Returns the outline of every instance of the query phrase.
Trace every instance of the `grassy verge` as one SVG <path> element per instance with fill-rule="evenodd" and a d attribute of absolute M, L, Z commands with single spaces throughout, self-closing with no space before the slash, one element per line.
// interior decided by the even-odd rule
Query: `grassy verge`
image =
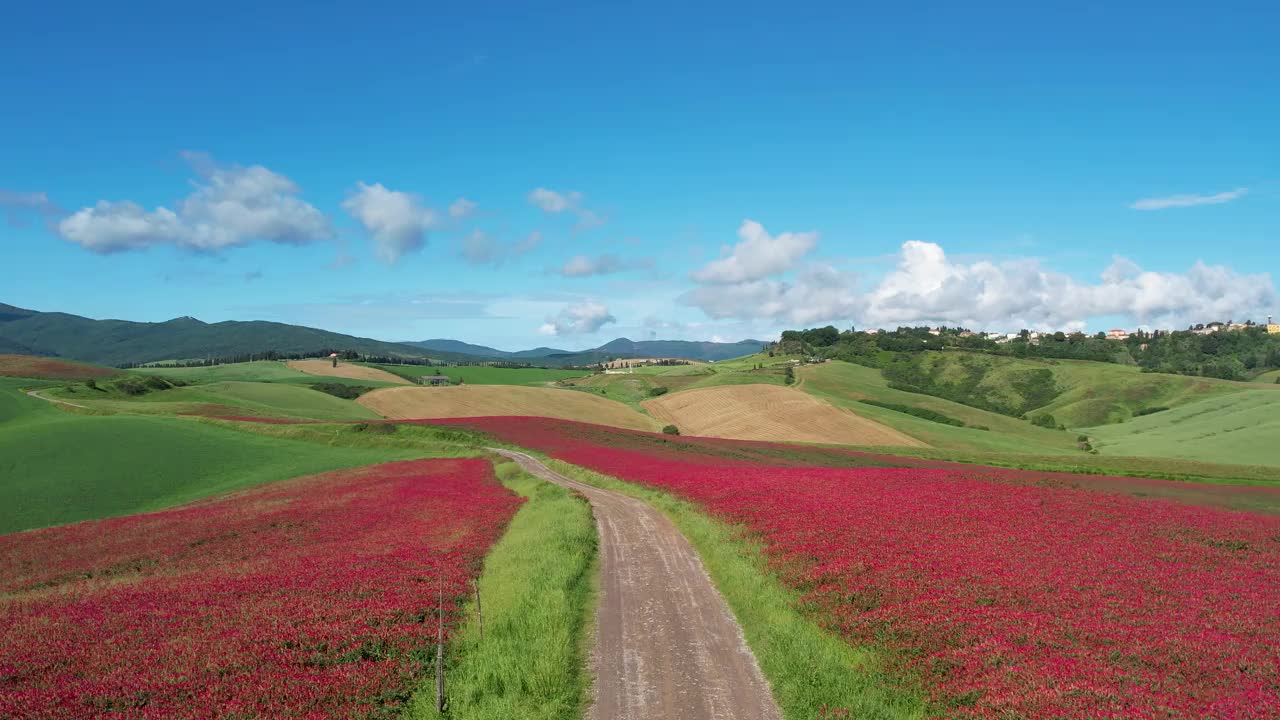
<path fill-rule="evenodd" d="M 543 456 L 544 461 L 558 472 L 590 484 L 643 499 L 667 515 L 694 546 L 711 578 L 733 611 L 787 720 L 809 720 L 822 716 L 822 710 L 847 709 L 851 718 L 876 719 L 922 718 L 926 705 L 915 690 L 881 671 L 881 658 L 872 650 L 852 647 L 803 615 L 800 594 L 783 586 L 768 569 L 760 546 L 733 527 L 712 518 L 694 504 L 653 489 L 641 487 Z"/>
<path fill-rule="evenodd" d="M 898 456 L 1049 472 L 1060 472 L 1085 475 L 1110 475 L 1223 485 L 1268 486 L 1280 486 L 1280 471 L 1275 466 L 1222 464 L 1180 459 L 1079 454 L 1070 456 L 1005 453 L 970 452 L 921 448 L 893 447 L 878 450 Z"/>
<path fill-rule="evenodd" d="M 503 462 L 497 470 L 505 485 L 530 500 L 516 515 L 505 534 L 488 555 L 479 583 L 483 616 L 483 639 L 474 612 L 448 647 L 449 664 L 446 670 L 448 706 L 443 716 L 436 711 L 434 677 L 428 678 L 410 702 L 404 717 L 415 720 L 425 718 L 556 720 L 581 716 L 589 680 L 586 639 L 592 626 L 597 534 L 588 504 L 567 490 L 524 474 L 514 463 Z"/>

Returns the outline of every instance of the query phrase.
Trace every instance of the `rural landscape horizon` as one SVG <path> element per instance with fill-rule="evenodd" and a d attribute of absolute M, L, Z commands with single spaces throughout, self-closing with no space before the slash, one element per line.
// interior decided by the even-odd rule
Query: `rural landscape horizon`
<path fill-rule="evenodd" d="M 1280 718 L 1280 245 L 1279 4 L 1106 5 L 593 4 L 555 1 L 534 6 L 409 4 L 27 5 L 6 9 L 0 62 L 0 195 L 0 718 L 486 720 L 1272 720 Z"/>

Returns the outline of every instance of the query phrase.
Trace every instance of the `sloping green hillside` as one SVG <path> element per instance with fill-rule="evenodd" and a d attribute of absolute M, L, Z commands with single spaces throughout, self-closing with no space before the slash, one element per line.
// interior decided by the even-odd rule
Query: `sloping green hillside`
<path fill-rule="evenodd" d="M 99 410 L 121 413 L 178 415 L 187 414 L 220 415 L 239 415 L 294 419 L 327 420 L 351 420 L 378 419 L 377 414 L 353 401 L 339 398 L 300 384 L 286 383 L 263 383 L 227 381 L 161 390 L 134 397 L 116 393 L 91 390 L 79 385 L 47 391 L 47 395 Z M 103 382 L 99 387 L 111 387 Z"/>
<path fill-rule="evenodd" d="M 1223 463 L 1280 465 L 1280 388 L 1209 397 L 1168 410 L 1133 419 L 1121 424 L 1104 425 L 1086 430 L 1102 453 L 1110 455 L 1137 455 L 1198 460 Z"/>
<path fill-rule="evenodd" d="M 903 387 L 915 387 L 923 392 L 1014 416 L 1050 413 L 1056 422 L 1070 427 L 1085 427 L 1125 421 L 1144 410 L 1161 407 L 1173 407 L 1219 395 L 1256 390 L 1256 385 L 1206 378 L 1143 372 L 1137 367 L 1077 360 L 1031 360 L 956 351 L 919 353 L 902 358 L 884 373 L 891 382 Z"/>
<path fill-rule="evenodd" d="M 50 525 L 143 512 L 265 482 L 329 470 L 410 457 L 409 451 L 336 447 L 239 432 L 190 419 L 132 415 L 86 416 L 22 394 L 21 390 L 40 383 L 0 377 L 0 534 Z"/>
<path fill-rule="evenodd" d="M 799 369 L 800 388 L 839 407 L 843 407 L 920 439 L 936 448 L 984 452 L 1053 453 L 1081 453 L 1076 447 L 1075 434 L 1033 426 L 1026 421 L 935 397 L 892 389 L 879 370 L 840 361 L 830 361 L 823 364 L 804 366 Z M 970 427 L 954 427 L 890 409 L 867 404 L 860 400 L 870 400 L 928 410 L 963 422 Z"/>

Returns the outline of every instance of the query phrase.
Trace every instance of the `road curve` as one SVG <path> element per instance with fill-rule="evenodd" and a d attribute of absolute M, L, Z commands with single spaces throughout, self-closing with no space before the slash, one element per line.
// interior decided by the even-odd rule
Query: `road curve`
<path fill-rule="evenodd" d="M 519 463 L 528 473 L 582 493 L 591 504 L 599 531 L 602 587 L 592 664 L 595 675 L 590 716 L 593 720 L 781 720 L 780 711 L 731 611 L 712 583 L 691 545 L 665 516 L 641 500 L 578 482 L 555 472 L 530 455 L 514 451 L 489 448 Z"/>
<path fill-rule="evenodd" d="M 37 390 L 30 390 L 25 393 L 31 397 L 36 398 L 51 403 L 64 405 L 84 409 L 92 409 L 87 406 L 75 403 L 54 398 L 47 397 L 43 395 Z"/>

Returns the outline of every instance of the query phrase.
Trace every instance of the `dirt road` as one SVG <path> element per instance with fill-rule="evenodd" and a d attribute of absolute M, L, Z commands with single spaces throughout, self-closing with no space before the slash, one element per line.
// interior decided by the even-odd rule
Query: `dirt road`
<path fill-rule="evenodd" d="M 686 539 L 665 516 L 641 500 L 581 483 L 552 471 L 536 459 L 520 452 L 492 449 L 518 462 L 525 470 L 538 477 L 576 490 L 590 501 L 599 530 L 602 588 L 592 663 L 595 676 L 590 717 L 595 720 L 780 720 L 781 714 L 734 617 L 703 568 L 699 558 Z"/>
<path fill-rule="evenodd" d="M 31 390 L 26 392 L 26 395 L 51 403 L 59 404 L 84 409 L 91 409 L 84 405 L 45 396 L 36 390 Z"/>

